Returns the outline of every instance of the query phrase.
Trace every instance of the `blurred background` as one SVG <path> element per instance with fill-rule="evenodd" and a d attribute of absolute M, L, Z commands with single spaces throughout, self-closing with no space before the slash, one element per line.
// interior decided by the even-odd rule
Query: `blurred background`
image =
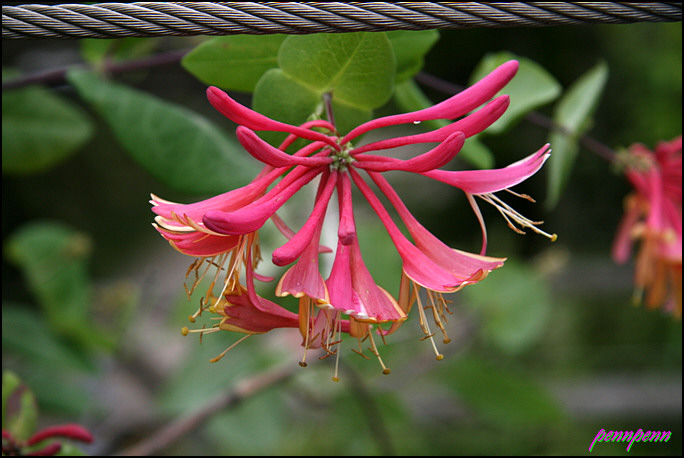
<path fill-rule="evenodd" d="M 206 416 L 206 420 L 152 452 L 168 455 L 357 455 L 584 454 L 599 430 L 660 430 L 674 433 L 667 443 L 633 445 L 630 455 L 682 455 L 682 325 L 665 312 L 632 305 L 633 263 L 615 265 L 609 252 L 630 186 L 606 161 L 583 146 L 563 196 L 554 208 L 547 208 L 545 170 L 514 189 L 537 198 L 537 205 L 511 197 L 505 199 L 532 220 L 544 220 L 543 230 L 559 234 L 556 243 L 535 234 L 515 235 L 492 208 L 482 208 L 489 230 L 489 255 L 509 258 L 505 266 L 480 283 L 452 295 L 448 328 L 452 343 L 439 346 L 446 358 L 437 362 L 413 315 L 379 350 L 393 373 L 383 376 L 377 361 L 366 361 L 343 347 L 340 383 L 332 383 L 333 365 L 329 358 L 299 369 L 299 333 L 280 330 L 247 339 L 216 364 L 208 362 L 240 337 L 229 333 L 183 337 L 180 330 L 197 305 L 186 297 L 182 283 L 191 259 L 172 250 L 151 226 L 150 192 L 172 201 L 190 203 L 209 196 L 183 193 L 158 181 L 126 154 L 106 124 L 80 100 L 73 88 L 62 80 L 46 86 L 69 100 L 93 120 L 92 137 L 78 153 L 40 173 L 6 173 L 3 163 L 2 198 L 3 370 L 12 370 L 34 391 L 40 408 L 39 425 L 78 422 L 93 431 L 95 442 L 81 449 L 90 454 L 129 453 L 166 424 L 190 416 L 209 404 L 221 407 L 240 381 L 274 373 L 279 379 L 267 388 Z M 565 88 L 599 62 L 606 62 L 610 76 L 587 135 L 616 151 L 638 141 L 650 147 L 681 134 L 682 39 L 680 22 L 531 28 L 444 30 L 425 60 L 424 72 L 463 86 L 485 54 L 506 50 L 540 63 Z M 419 220 L 451 247 L 479 252 L 480 229 L 462 193 L 444 185 L 398 174 L 389 178 Z M 228 132 L 235 128 L 207 103 L 204 85 L 175 62 L 114 75 L 114 79 L 202 114 Z M 84 40 L 2 40 L 3 79 L 7 68 L 26 74 L 84 62 Z M 366 264 L 378 283 L 395 293 L 400 270 L 392 244 L 368 208 L 357 216 Z M 548 140 L 549 130 L 525 119 L 505 133 L 481 139 L 494 153 L 498 168 L 536 151 Z M 151 39 L 156 53 L 193 48 L 204 37 Z M 68 277 L 69 293 L 62 292 L 41 269 L 50 263 Z M 267 226 L 263 235 L 265 260 L 282 239 Z M 595 444 L 592 454 L 626 454 L 624 444 Z M 82 303 L 81 316 L 62 316 L 60 299 Z M 435 102 L 449 95 L 423 84 L 424 91 Z M 553 104 L 539 108 L 539 115 L 552 116 Z M 282 216 L 296 219 L 295 208 Z M 391 104 L 379 112 L 397 111 Z"/>

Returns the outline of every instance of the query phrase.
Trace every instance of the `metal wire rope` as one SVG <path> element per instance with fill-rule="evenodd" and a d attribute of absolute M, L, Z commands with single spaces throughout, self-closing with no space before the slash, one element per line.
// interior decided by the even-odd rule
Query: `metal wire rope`
<path fill-rule="evenodd" d="M 301 34 L 327 32 L 410 30 L 449 28 L 540 26 L 603 23 L 616 23 L 682 21 L 682 4 L 673 2 L 432 2 L 179 2 L 137 2 L 133 3 L 60 4 L 29 4 L 18 6 L 2 6 L 2 39 L 51 38 L 59 39 L 136 37 L 247 34 Z"/>

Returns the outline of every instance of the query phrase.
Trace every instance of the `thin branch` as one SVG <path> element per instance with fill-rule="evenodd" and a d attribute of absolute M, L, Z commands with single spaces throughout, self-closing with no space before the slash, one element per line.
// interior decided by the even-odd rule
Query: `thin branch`
<path fill-rule="evenodd" d="M 416 75 L 416 80 L 421 83 L 438 91 L 452 95 L 462 91 L 466 88 L 450 82 L 430 74 L 421 72 Z M 614 150 L 597 140 L 587 135 L 581 135 L 578 140 L 580 144 L 588 150 L 610 162 L 614 160 L 616 154 Z M 525 120 L 551 131 L 555 131 L 568 136 L 572 135 L 572 132 L 565 127 L 557 123 L 550 118 L 536 111 L 532 111 L 525 116 Z"/>
<path fill-rule="evenodd" d="M 232 391 L 223 394 L 199 409 L 164 426 L 147 438 L 136 444 L 115 454 L 119 456 L 150 456 L 169 447 L 177 440 L 199 427 L 206 421 L 216 414 L 234 407 L 242 401 L 267 389 L 268 388 L 293 376 L 299 366 L 290 362 L 286 365 L 242 380 L 237 383 Z"/>
<path fill-rule="evenodd" d="M 190 50 L 185 48 L 184 50 L 172 51 L 143 58 L 119 62 L 106 63 L 103 67 L 105 72 L 115 74 L 178 63 Z M 2 91 L 19 88 L 34 84 L 56 84 L 64 82 L 68 71 L 75 68 L 89 69 L 94 67 L 91 65 L 83 64 L 71 65 L 61 68 L 37 72 L 19 77 L 8 81 L 3 81 L 2 86 Z"/>

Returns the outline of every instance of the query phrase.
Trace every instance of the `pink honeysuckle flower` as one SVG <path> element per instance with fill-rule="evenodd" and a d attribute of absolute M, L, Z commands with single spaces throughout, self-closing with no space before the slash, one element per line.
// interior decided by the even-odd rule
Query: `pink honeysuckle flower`
<path fill-rule="evenodd" d="M 216 277 L 197 312 L 210 308 L 223 317 L 216 329 L 230 329 L 248 334 L 264 332 L 277 327 L 295 327 L 295 317 L 255 294 L 252 280 L 258 260 L 258 231 L 270 218 L 289 240 L 273 252 L 272 262 L 280 267 L 293 264 L 281 277 L 274 292 L 279 296 L 291 295 L 299 299 L 298 323 L 305 348 L 322 348 L 332 355 L 342 332 L 372 343 L 370 348 L 386 371 L 373 340 L 373 334 L 384 336 L 396 330 L 417 302 L 422 332 L 430 339 L 439 359 L 424 309 L 431 308 L 434 321 L 449 342 L 445 329 L 447 302 L 442 296 L 483 280 L 491 271 L 502 266 L 505 259 L 486 256 L 486 231 L 473 195 L 494 204 L 515 230 L 521 232 L 512 222 L 552 238 L 493 194 L 522 182 L 538 171 L 549 156 L 548 145 L 521 161 L 499 170 L 453 171 L 438 170 L 454 158 L 468 138 L 483 131 L 503 114 L 509 103 L 508 95 L 492 98 L 514 77 L 519 64 L 513 60 L 498 67 L 475 85 L 434 106 L 414 112 L 383 117 L 363 124 L 341 137 L 332 123 L 318 119 L 297 127 L 270 119 L 241 105 L 215 86 L 206 90 L 211 105 L 239 125 L 235 134 L 245 150 L 266 166 L 250 185 L 189 206 L 170 203 L 153 196 L 156 228 L 178 251 L 200 258 L 190 269 L 197 279 L 205 275 L 198 270 L 205 262 L 226 271 L 223 289 L 217 296 L 212 293 Z M 382 174 L 388 171 L 404 171 L 423 175 L 464 190 L 482 226 L 483 244 L 480 255 L 450 248 L 419 224 Z M 403 271 L 398 298 L 376 284 L 362 260 L 352 202 L 353 182 L 382 222 L 400 257 Z M 285 227 L 276 213 L 300 188 L 317 180 L 318 189 L 311 214 L 296 234 Z M 320 237 L 326 212 L 334 192 L 338 197 L 338 243 L 329 277 L 325 280 L 319 270 Z M 455 122 L 429 132 L 382 140 L 355 147 L 351 141 L 374 129 L 431 120 L 458 118 Z M 437 144 L 422 154 L 403 160 L 373 153 L 380 150 L 424 143 Z M 369 176 L 398 213 L 412 240 L 404 235 L 362 175 Z M 289 133 L 279 148 L 272 147 L 254 132 L 268 130 Z M 292 154 L 285 151 L 298 139 L 311 141 Z M 239 272 L 247 272 L 247 287 L 240 284 Z M 425 289 L 428 301 L 424 307 L 418 290 Z"/>
<path fill-rule="evenodd" d="M 635 280 L 635 302 L 641 302 L 645 293 L 644 303 L 650 308 L 661 307 L 681 319 L 682 305 L 682 136 L 671 141 L 658 143 L 654 153 L 641 144 L 633 145 L 618 156 L 618 162 L 624 166 L 624 173 L 635 189 L 625 200 L 625 214 L 620 224 L 613 246 L 612 255 L 616 262 L 623 263 L 629 259 L 634 242 L 639 239 L 640 247 L 636 257 Z"/>

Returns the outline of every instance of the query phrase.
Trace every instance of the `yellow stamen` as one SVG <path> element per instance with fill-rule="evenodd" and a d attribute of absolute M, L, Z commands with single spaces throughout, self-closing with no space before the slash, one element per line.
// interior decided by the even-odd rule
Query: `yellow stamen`
<path fill-rule="evenodd" d="M 525 234 L 525 232 L 514 225 L 514 222 L 524 228 L 528 228 L 539 234 L 549 238 L 553 243 L 557 238 L 557 234 L 549 234 L 536 227 L 538 225 L 543 224 L 543 221 L 532 221 L 522 215 L 500 199 L 492 193 L 487 193 L 485 194 L 477 194 L 477 196 L 495 207 L 504 218 L 511 229 L 520 234 Z M 512 191 L 506 190 L 517 196 L 535 202 L 532 198 L 523 194 L 518 194 Z"/>
<path fill-rule="evenodd" d="M 436 359 L 439 360 L 443 359 L 443 355 L 439 352 L 434 341 L 433 336 L 434 334 L 430 331 L 428 322 L 426 318 L 424 310 L 418 289 L 418 287 L 414 282 L 414 287 L 416 290 L 416 297 L 419 314 L 420 324 L 422 329 L 426 336 L 425 338 L 429 338 L 433 348 L 436 355 Z"/>
<path fill-rule="evenodd" d="M 374 341 L 372 334 L 372 326 L 371 326 L 368 333 L 369 338 L 371 345 L 372 346 L 368 349 L 378 358 L 378 360 L 383 370 L 383 374 L 387 375 L 392 371 L 388 368 L 387 368 L 381 358 Z"/>

